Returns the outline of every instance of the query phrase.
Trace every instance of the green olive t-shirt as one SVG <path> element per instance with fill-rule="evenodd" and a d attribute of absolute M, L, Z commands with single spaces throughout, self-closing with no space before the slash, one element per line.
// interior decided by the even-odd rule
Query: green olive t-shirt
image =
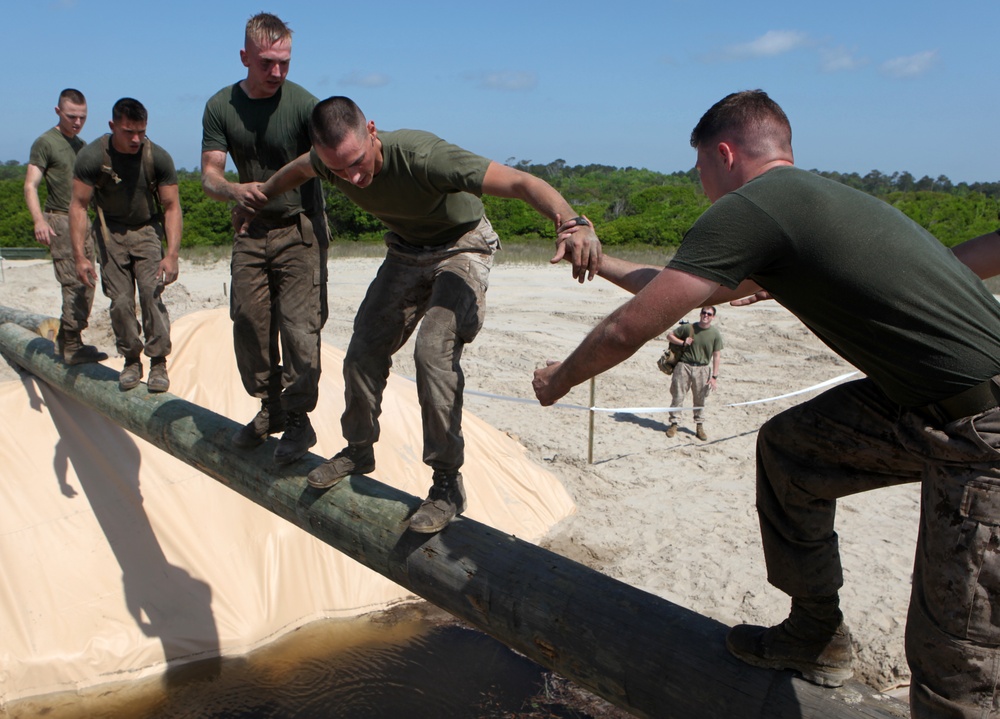
<path fill-rule="evenodd" d="M 360 188 L 332 173 L 313 151 L 311 155 L 312 166 L 318 175 L 325 178 L 341 191 L 355 204 L 375 216 L 407 242 L 419 246 L 435 246 L 447 243 L 474 229 L 483 218 L 482 185 L 490 160 L 449 143 L 428 132 L 406 129 L 378 133 L 382 145 L 383 167 L 366 188 Z"/>
<path fill-rule="evenodd" d="M 47 192 L 44 211 L 67 213 L 72 194 L 73 169 L 77 155 L 86 144 L 77 136 L 67 138 L 57 127 L 53 127 L 37 138 L 30 148 L 29 164 L 34 165 L 42 170 Z"/>
<path fill-rule="evenodd" d="M 668 266 L 734 288 L 746 278 L 755 281 L 808 326 L 826 344 L 869 376 L 891 399 L 905 406 L 917 406 L 948 397 L 1000 373 L 1000 306 L 977 277 L 928 232 L 887 203 L 836 182 L 794 167 L 777 167 L 719 199 L 693 224 Z"/>
<path fill-rule="evenodd" d="M 302 87 L 287 80 L 271 98 L 250 99 L 238 83 L 224 88 L 207 101 L 203 116 L 202 151 L 221 151 L 231 154 L 241 183 L 266 181 L 287 163 L 309 151 L 311 144 L 308 132 L 309 117 L 318 100 Z M 298 187 L 271 199 L 259 215 L 266 220 L 286 219 L 303 212 L 308 216 L 323 210 L 320 180 L 312 179 Z"/>
<path fill-rule="evenodd" d="M 142 166 L 143 148 L 134 154 L 116 152 L 109 136 L 105 135 L 108 139 L 108 154 L 111 160 L 111 169 L 121 182 L 117 182 L 104 169 L 105 156 L 102 137 L 93 141 L 81 150 L 74 167 L 74 177 L 95 189 L 94 195 L 97 206 L 101 208 L 107 221 L 130 227 L 137 227 L 147 224 L 156 212 L 156 205 L 148 185 L 146 173 Z M 151 144 L 154 170 L 153 176 L 158 186 L 177 185 L 178 181 L 174 164 L 170 154 L 147 138 L 143 142 Z"/>

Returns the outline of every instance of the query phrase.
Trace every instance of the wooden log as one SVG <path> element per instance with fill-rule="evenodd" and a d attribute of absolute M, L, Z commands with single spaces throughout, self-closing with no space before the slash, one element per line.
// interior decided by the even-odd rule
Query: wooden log
<path fill-rule="evenodd" d="M 59 320 L 45 315 L 28 312 L 0 306 L 0 324 L 11 322 L 34 332 L 52 341 L 59 328 Z"/>
<path fill-rule="evenodd" d="M 820 688 L 786 673 L 753 668 L 730 656 L 724 645 L 727 626 L 468 518 L 459 518 L 435 536 L 406 532 L 406 519 L 421 500 L 365 476 L 352 476 L 325 492 L 308 487 L 304 476 L 323 459 L 313 454 L 287 468 L 272 467 L 273 439 L 253 451 L 237 452 L 229 444 L 237 423 L 170 394 L 149 394 L 144 385 L 125 393 L 117 388 L 117 371 L 95 364 L 67 366 L 53 356 L 51 342 L 11 323 L 0 325 L 0 352 L 47 383 L 369 567 L 543 665 L 638 716 L 672 719 L 830 719 L 907 717 L 904 704 L 855 682 L 835 690 Z"/>

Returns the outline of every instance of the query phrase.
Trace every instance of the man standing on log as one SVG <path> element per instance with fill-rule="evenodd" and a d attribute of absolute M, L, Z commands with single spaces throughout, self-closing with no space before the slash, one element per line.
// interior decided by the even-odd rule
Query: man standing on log
<path fill-rule="evenodd" d="M 556 190 L 540 179 L 465 150 L 424 131 L 402 130 L 380 133 L 349 97 L 331 97 L 316 105 L 309 125 L 314 148 L 281 170 L 261 188 L 269 198 L 318 175 L 330 181 L 356 205 L 379 218 L 386 226 L 387 255 L 358 312 L 344 363 L 346 406 L 341 423 L 348 446 L 308 475 L 311 486 L 329 488 L 345 476 L 373 471 L 375 464 L 373 444 L 378 440 L 382 396 L 394 355 L 418 327 L 415 350 L 418 397 L 423 419 L 423 461 L 433 469 L 432 487 L 427 498 L 410 519 L 409 529 L 424 533 L 437 532 L 465 509 L 466 499 L 460 469 L 464 460 L 462 417 L 464 379 L 460 363 L 464 345 L 473 341 L 483 324 L 489 274 L 499 242 L 479 199 L 483 194 L 521 199 L 555 222 L 576 214 Z M 554 261 L 570 257 L 577 280 L 595 276 L 600 259 L 600 243 L 584 218 L 574 218 L 582 232 L 559 243 Z"/>
<path fill-rule="evenodd" d="M 259 185 L 280 168 L 309 149 L 308 118 L 317 98 L 287 78 L 291 54 L 291 30 L 277 16 L 263 12 L 250 18 L 246 26 L 244 48 L 239 52 L 248 77 L 233 85 L 226 86 L 207 102 L 203 116 L 202 185 L 208 197 L 259 210 L 251 223 L 235 234 L 232 253 L 231 315 L 237 365 L 246 392 L 261 401 L 261 409 L 249 423 L 234 434 L 231 442 L 240 449 L 254 448 L 264 442 L 270 434 L 284 432 L 274 452 L 275 464 L 286 465 L 302 457 L 317 441 L 307 414 L 317 406 L 320 371 L 320 333 L 327 318 L 327 252 L 329 240 L 319 180 L 313 180 L 268 202 L 259 192 Z M 240 181 L 231 183 L 224 177 L 227 152 L 234 159 Z"/>
<path fill-rule="evenodd" d="M 58 124 L 40 136 L 31 147 L 24 185 L 25 200 L 33 220 L 35 241 L 49 247 L 56 278 L 62 289 L 62 309 L 59 330 L 56 339 L 56 349 L 67 365 L 104 361 L 109 355 L 82 341 L 82 331 L 87 328 L 94 297 L 94 288 L 83 283 L 77 277 L 69 226 L 69 206 L 72 193 L 73 168 L 77 155 L 86 144 L 78 137 L 87 119 L 86 100 L 80 91 L 70 88 L 61 91 L 56 109 Z M 84 251 L 91 263 L 95 259 L 93 237 L 86 235 Z M 43 213 L 38 193 L 43 178 L 46 186 L 47 194 Z"/>
<path fill-rule="evenodd" d="M 81 149 L 74 167 L 73 195 L 70 210 L 70 227 L 77 274 L 81 282 L 93 287 L 98 275 L 85 250 L 88 231 L 87 207 L 94 198 L 98 217 L 94 227 L 100 259 L 102 289 L 111 302 L 110 314 L 118 351 L 126 360 L 118 380 L 122 390 L 137 387 L 144 373 L 140 358 L 144 351 L 151 361 L 147 384 L 149 392 L 164 392 L 170 388 L 165 359 L 171 350 L 169 315 L 161 297 L 165 286 L 177 280 L 182 216 L 176 172 L 171 155 L 146 137 L 148 114 L 146 108 L 136 99 L 122 98 L 113 105 L 110 132 Z M 139 296 L 142 324 L 136 320 L 135 293 Z"/>
<path fill-rule="evenodd" d="M 838 603 L 843 579 L 834 519 L 837 497 L 911 481 L 922 484 L 922 511 L 906 634 L 907 655 L 912 674 L 910 705 L 914 719 L 993 716 L 998 710 L 997 673 L 1000 653 L 1000 306 L 972 272 L 925 230 L 882 201 L 793 166 L 790 125 L 782 109 L 760 90 L 730 94 L 705 113 L 691 135 L 702 185 L 713 204 L 692 227 L 665 270 L 604 257 L 599 274 L 636 296 L 601 322 L 566 360 L 536 371 L 533 383 L 539 402 L 549 406 L 576 385 L 621 362 L 692 309 L 765 291 L 868 377 L 838 386 L 771 419 L 759 431 L 757 445 L 757 504 L 769 581 L 791 597 L 790 616 L 776 627 L 740 625 L 730 631 L 726 643 L 732 654 L 757 667 L 795 669 L 811 682 L 837 687 L 852 675 L 852 642 Z"/>

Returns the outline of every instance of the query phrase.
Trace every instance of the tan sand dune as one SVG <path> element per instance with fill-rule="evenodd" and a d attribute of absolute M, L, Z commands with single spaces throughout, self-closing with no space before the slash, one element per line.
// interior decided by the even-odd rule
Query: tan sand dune
<path fill-rule="evenodd" d="M 353 616 L 412 598 L 406 591 L 64 395 L 29 377 L 0 383 L 0 410 L 5 429 L 0 435 L 3 469 L 0 555 L 4 568 L 0 589 L 0 625 L 14 630 L 4 632 L 0 702 L 161 672 L 165 662 L 242 652 L 317 618 Z M 468 516 L 530 541 L 539 539 L 553 524 L 574 511 L 571 500 L 554 476 L 533 462 L 516 442 L 470 415 L 464 427 L 471 446 L 464 472 L 469 494 Z M 229 417 L 251 417 L 258 407 L 243 391 L 232 358 L 231 324 L 224 309 L 196 311 L 175 322 L 170 387 L 175 394 Z M 388 389 L 377 469 L 370 475 L 414 495 L 425 495 L 430 479 L 419 460 L 421 448 L 419 412 L 412 383 L 393 376 Z M 339 417 L 342 407 L 341 351 L 327 345 L 323 354 L 322 404 L 314 415 L 321 455 L 339 450 Z"/>

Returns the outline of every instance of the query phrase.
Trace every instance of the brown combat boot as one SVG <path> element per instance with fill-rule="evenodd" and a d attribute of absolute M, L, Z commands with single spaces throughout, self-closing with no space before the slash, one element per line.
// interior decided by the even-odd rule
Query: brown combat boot
<path fill-rule="evenodd" d="M 374 470 L 375 464 L 373 449 L 371 445 L 349 445 L 330 459 L 315 468 L 308 474 L 307 479 L 310 486 L 321 489 L 329 488 L 345 477 L 355 474 L 366 474 Z"/>
<path fill-rule="evenodd" d="M 696 423 L 696 437 L 700 440 L 705 441 L 708 439 L 707 434 L 705 431 L 702 423 Z"/>
<path fill-rule="evenodd" d="M 147 388 L 150 393 L 160 393 L 165 392 L 169 389 L 170 383 L 166 368 L 166 360 L 163 356 L 156 358 L 152 358 L 149 375 L 147 381 Z"/>
<path fill-rule="evenodd" d="M 678 424 L 672 421 L 665 432 L 666 438 L 674 438 L 677 434 L 678 428 Z"/>
<path fill-rule="evenodd" d="M 240 449 L 250 449 L 263 443 L 269 435 L 284 431 L 286 418 L 279 401 L 262 400 L 261 409 L 251 421 L 234 433 L 231 441 L 234 446 Z"/>
<path fill-rule="evenodd" d="M 435 470 L 433 477 L 433 485 L 427 498 L 410 518 L 409 529 L 419 533 L 435 533 L 441 530 L 456 516 L 465 511 L 466 505 L 466 496 L 461 474 L 456 471 Z"/>
<path fill-rule="evenodd" d="M 99 350 L 96 346 L 84 344 L 80 332 L 66 330 L 61 327 L 56 337 L 56 348 L 57 354 L 61 355 L 65 364 L 74 365 L 99 362 L 107 359 L 109 355 Z"/>
<path fill-rule="evenodd" d="M 121 390 L 130 390 L 137 387 L 143 375 L 143 369 L 141 361 L 138 357 L 132 358 L 125 358 L 125 365 L 119 376 L 119 385 Z"/>
<path fill-rule="evenodd" d="M 286 429 L 279 441 L 273 456 L 276 465 L 287 465 L 301 458 L 317 441 L 317 436 L 306 413 L 289 411 L 286 414 Z"/>
<path fill-rule="evenodd" d="M 734 656 L 751 665 L 771 669 L 789 669 L 799 672 L 807 681 L 826 687 L 839 687 L 853 675 L 853 648 L 849 630 L 843 622 L 838 606 L 831 607 L 828 603 L 829 598 L 815 600 L 793 599 L 792 610 L 788 618 L 778 625 L 769 628 L 752 625 L 739 625 L 731 629 L 726 638 L 726 646 Z"/>

